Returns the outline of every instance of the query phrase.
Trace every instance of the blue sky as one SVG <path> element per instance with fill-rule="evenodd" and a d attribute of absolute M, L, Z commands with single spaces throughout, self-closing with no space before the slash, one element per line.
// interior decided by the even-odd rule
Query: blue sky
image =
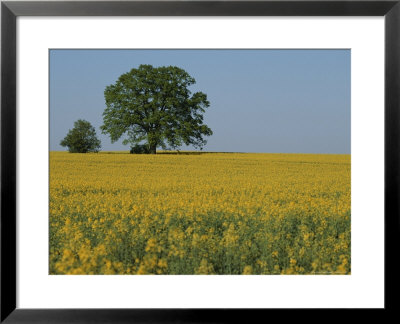
<path fill-rule="evenodd" d="M 257 50 L 50 50 L 50 150 L 67 150 L 58 145 L 78 118 L 88 120 L 96 129 L 97 134 L 102 143 L 102 150 L 129 150 L 128 146 L 122 145 L 122 140 L 112 144 L 108 136 L 101 134 L 102 116 L 105 107 L 104 90 L 106 86 L 114 83 L 120 75 L 142 64 L 150 64 L 154 66 L 166 66 L 173 65 L 182 68 L 195 78 L 197 83 L 191 87 L 192 92 L 201 91 L 207 94 L 210 105 L 204 116 L 205 123 L 214 131 L 203 151 L 294 153 L 323 153 L 350 154 L 351 119 L 350 94 L 350 68 L 351 54 L 349 50 Z"/>

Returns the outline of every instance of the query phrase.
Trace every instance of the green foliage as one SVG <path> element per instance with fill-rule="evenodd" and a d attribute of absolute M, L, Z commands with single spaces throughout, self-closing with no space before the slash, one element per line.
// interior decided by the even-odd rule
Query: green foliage
<path fill-rule="evenodd" d="M 125 135 L 126 137 L 123 143 L 133 145 L 145 142 L 151 153 L 155 154 L 157 147 L 177 149 L 184 144 L 193 146 L 201 149 L 206 143 L 204 136 L 212 135 L 211 129 L 203 123 L 203 114 L 210 105 L 206 95 L 201 92 L 191 93 L 189 86 L 195 84 L 195 79 L 182 69 L 174 66 L 162 67 L 154 67 L 150 65 L 140 65 L 137 69 L 133 69 L 129 72 L 121 75 L 115 84 L 107 86 L 104 92 L 106 108 L 103 114 L 103 123 L 101 129 L 104 134 L 109 134 L 113 143 Z"/>
<path fill-rule="evenodd" d="M 132 147 L 131 146 L 130 153 L 133 154 L 149 154 L 150 152 L 148 145 L 137 144 Z"/>
<path fill-rule="evenodd" d="M 97 152 L 101 149 L 101 144 L 100 140 L 96 136 L 95 128 L 87 121 L 79 119 L 74 124 L 74 129 L 70 130 L 64 139 L 59 144 L 64 147 L 68 147 L 68 151 L 71 153 L 78 153 Z"/>

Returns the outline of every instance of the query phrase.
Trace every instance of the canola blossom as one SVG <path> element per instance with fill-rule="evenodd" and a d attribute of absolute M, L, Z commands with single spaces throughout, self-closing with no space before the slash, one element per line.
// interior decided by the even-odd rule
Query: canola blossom
<path fill-rule="evenodd" d="M 72 154 L 64 152 L 50 152 L 50 195 L 49 218 L 50 226 L 49 249 L 50 274 L 347 274 L 351 273 L 351 233 L 350 229 L 351 209 L 350 155 L 219 153 L 209 153 L 138 155 L 101 152 L 97 154 Z"/>

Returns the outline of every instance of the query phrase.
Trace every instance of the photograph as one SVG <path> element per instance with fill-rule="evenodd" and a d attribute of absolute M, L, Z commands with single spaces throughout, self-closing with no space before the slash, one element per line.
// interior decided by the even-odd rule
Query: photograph
<path fill-rule="evenodd" d="M 351 49 L 49 49 L 49 255 L 48 274 L 53 275 L 351 275 Z"/>

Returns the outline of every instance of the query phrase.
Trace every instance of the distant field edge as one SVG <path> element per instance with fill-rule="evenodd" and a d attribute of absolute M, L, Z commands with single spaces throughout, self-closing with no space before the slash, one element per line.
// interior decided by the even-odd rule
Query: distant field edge
<path fill-rule="evenodd" d="M 259 154 L 282 155 L 339 155 L 350 156 L 352 153 L 303 153 L 297 152 L 299 153 L 275 152 L 237 152 L 231 151 L 233 152 L 215 151 L 160 151 L 162 150 L 158 151 L 157 150 L 157 154 L 164 154 L 179 155 L 177 154 L 185 155 L 189 155 L 212 154 Z M 97 153 L 71 153 L 74 154 L 130 154 L 129 150 L 123 150 L 121 151 L 101 151 Z M 66 151 L 50 150 L 49 153 L 69 153 Z M 131 154 L 134 155 L 146 155 L 146 154 Z M 152 154 L 147 154 L 148 155 Z"/>

